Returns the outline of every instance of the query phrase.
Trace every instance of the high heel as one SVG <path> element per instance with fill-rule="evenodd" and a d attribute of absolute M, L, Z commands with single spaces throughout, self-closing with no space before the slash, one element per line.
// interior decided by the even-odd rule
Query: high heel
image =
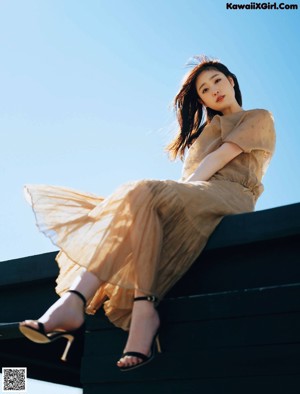
<path fill-rule="evenodd" d="M 153 360 L 157 353 L 162 353 L 161 346 L 160 344 L 158 330 L 157 330 L 153 338 L 151 346 L 151 352 L 149 356 L 139 352 L 129 351 L 122 354 L 121 358 L 128 356 L 136 357 L 142 359 L 142 361 L 141 362 L 131 366 L 118 367 L 123 372 L 135 369 L 144 365 L 148 363 Z M 143 301 L 156 302 L 159 300 L 154 296 L 146 296 L 142 297 L 138 297 L 134 298 L 134 301 Z"/>
<path fill-rule="evenodd" d="M 67 361 L 67 356 L 71 346 L 76 337 L 84 333 L 85 329 L 85 322 L 78 328 L 73 330 L 67 331 L 54 331 L 46 333 L 45 329 L 44 324 L 40 322 L 35 320 L 34 322 L 38 323 L 38 328 L 35 328 L 29 325 L 25 324 L 19 324 L 19 329 L 22 334 L 26 337 L 33 342 L 40 344 L 46 344 L 51 343 L 61 338 L 67 339 L 67 343 L 65 349 L 61 358 L 62 361 Z M 83 302 L 85 309 L 86 305 L 86 300 L 84 296 L 79 292 L 75 290 L 69 290 L 67 291 L 76 294 Z"/>

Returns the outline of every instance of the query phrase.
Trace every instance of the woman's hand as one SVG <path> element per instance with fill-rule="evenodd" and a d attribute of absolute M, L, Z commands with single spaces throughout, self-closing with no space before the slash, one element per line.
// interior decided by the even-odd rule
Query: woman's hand
<path fill-rule="evenodd" d="M 216 150 L 209 154 L 202 160 L 197 168 L 184 182 L 201 181 L 205 181 L 209 180 L 212 176 L 237 156 L 243 151 L 239 146 L 234 143 L 229 142 L 225 142 Z"/>

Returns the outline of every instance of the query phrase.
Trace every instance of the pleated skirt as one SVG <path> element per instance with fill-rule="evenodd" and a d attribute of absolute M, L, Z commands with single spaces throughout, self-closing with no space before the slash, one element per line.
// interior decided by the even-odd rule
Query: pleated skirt
<path fill-rule="evenodd" d="M 160 300 L 191 266 L 206 245 L 208 239 L 224 216 L 244 212 L 251 212 L 254 208 L 253 195 L 244 187 L 238 183 L 225 180 L 213 180 L 206 182 L 181 183 L 173 181 L 142 180 L 124 184 L 109 196 L 105 198 L 63 187 L 44 185 L 25 185 L 25 192 L 35 214 L 37 226 L 60 250 L 56 258 L 59 268 L 56 291 L 60 295 L 67 291 L 77 276 L 87 270 L 97 276 L 102 284 L 87 305 L 86 313 L 94 314 L 102 305 L 110 322 L 125 330 L 129 330 L 134 294 L 136 289 L 148 295 L 155 295 Z"/>

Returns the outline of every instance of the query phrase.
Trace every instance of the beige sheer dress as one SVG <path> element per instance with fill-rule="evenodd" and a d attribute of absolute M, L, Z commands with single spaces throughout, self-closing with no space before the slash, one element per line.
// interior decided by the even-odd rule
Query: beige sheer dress
<path fill-rule="evenodd" d="M 190 149 L 184 165 L 182 180 L 178 182 L 169 180 L 144 180 L 126 183 L 109 196 L 104 198 L 62 187 L 43 185 L 27 185 L 25 188 L 35 214 L 38 227 L 60 250 L 56 258 L 60 271 L 57 281 L 57 293 L 61 295 L 69 288 L 77 275 L 86 270 L 95 274 L 103 283 L 88 304 L 87 313 L 94 314 L 103 304 L 107 317 L 117 326 L 128 331 L 135 289 L 162 298 L 166 293 L 190 267 L 203 249 L 209 237 L 225 215 L 252 211 L 259 196 L 263 190 L 261 181 L 274 150 L 275 136 L 272 115 L 266 110 L 250 110 L 223 116 L 215 116 L 211 123 L 207 125 Z M 212 177 L 209 181 L 183 182 L 197 167 L 203 158 L 227 140 L 242 147 L 243 152 Z"/>

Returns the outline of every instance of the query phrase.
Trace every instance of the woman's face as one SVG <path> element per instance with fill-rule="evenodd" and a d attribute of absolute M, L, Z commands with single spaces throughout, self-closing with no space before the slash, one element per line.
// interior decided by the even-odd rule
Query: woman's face
<path fill-rule="evenodd" d="M 242 109 L 236 100 L 235 95 L 234 86 L 234 82 L 231 77 L 227 77 L 222 73 L 216 69 L 210 69 L 204 71 L 199 74 L 195 82 L 196 86 L 197 93 L 200 99 L 201 104 L 214 110 L 221 112 L 225 115 L 231 113 L 241 111 Z"/>

